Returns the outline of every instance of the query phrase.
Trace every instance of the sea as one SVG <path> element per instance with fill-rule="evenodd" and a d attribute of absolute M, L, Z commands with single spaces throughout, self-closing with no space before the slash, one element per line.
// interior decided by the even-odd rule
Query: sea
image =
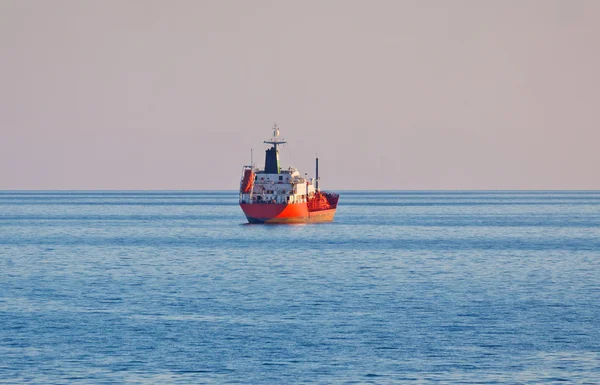
<path fill-rule="evenodd" d="M 0 191 L 0 384 L 9 384 L 423 384 L 600 384 L 600 191 L 342 191 L 337 213 L 333 223 L 300 225 L 247 225 L 235 191 Z"/>

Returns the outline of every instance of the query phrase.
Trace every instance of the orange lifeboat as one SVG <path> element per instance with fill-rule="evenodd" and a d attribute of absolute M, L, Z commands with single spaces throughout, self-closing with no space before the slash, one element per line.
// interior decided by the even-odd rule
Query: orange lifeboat
<path fill-rule="evenodd" d="M 254 184 L 255 175 L 252 169 L 247 169 L 244 171 L 244 175 L 241 186 L 241 192 L 244 193 L 248 193 L 253 190 L 252 189 Z"/>

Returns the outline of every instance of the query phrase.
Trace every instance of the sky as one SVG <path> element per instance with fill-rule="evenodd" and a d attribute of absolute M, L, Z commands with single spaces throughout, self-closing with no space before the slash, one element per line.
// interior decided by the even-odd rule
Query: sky
<path fill-rule="evenodd" d="M 276 121 L 288 143 L 280 151 L 281 163 L 314 175 L 314 156 L 319 153 L 321 186 L 326 189 L 463 190 L 478 189 L 600 189 L 600 1 L 568 0 L 416 0 L 200 1 L 113 0 L 93 1 L 65 0 L 0 0 L 0 189 L 148 189 L 237 190 L 242 166 L 249 163 L 252 147 L 256 164 L 263 166 L 265 143 Z"/>

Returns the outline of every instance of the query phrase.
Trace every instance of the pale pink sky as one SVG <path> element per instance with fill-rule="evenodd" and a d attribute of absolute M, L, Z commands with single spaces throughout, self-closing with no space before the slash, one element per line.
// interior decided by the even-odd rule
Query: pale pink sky
<path fill-rule="evenodd" d="M 493 1 L 345 1 L 158 1 L 0 0 L 0 189 L 237 189 L 242 165 L 248 163 L 251 146 L 260 165 L 264 161 L 263 142 L 276 120 L 289 144 L 281 150 L 282 166 L 293 165 L 312 175 L 315 152 L 320 152 L 322 187 L 330 189 L 600 189 L 600 1 L 507 0 Z"/>

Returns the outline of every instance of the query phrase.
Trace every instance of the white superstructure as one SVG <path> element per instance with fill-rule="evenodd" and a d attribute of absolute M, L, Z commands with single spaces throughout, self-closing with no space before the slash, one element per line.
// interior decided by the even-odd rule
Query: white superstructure
<path fill-rule="evenodd" d="M 240 203 L 302 203 L 307 201 L 316 191 L 314 184 L 314 178 L 309 179 L 301 176 L 297 169 L 291 167 L 287 169 L 281 170 L 279 174 L 267 173 L 262 170 L 257 168 L 253 168 L 254 182 L 250 191 L 247 193 L 240 192 Z M 247 166 L 244 170 L 248 170 Z"/>

